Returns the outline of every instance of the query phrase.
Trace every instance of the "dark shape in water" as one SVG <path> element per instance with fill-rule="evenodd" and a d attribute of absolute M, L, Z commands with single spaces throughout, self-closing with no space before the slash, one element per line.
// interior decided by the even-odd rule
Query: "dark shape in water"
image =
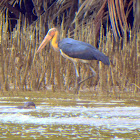
<path fill-rule="evenodd" d="M 21 109 L 35 109 L 36 107 L 35 103 L 33 102 L 28 102 L 24 103 L 24 106 L 19 106 L 16 108 Z"/>

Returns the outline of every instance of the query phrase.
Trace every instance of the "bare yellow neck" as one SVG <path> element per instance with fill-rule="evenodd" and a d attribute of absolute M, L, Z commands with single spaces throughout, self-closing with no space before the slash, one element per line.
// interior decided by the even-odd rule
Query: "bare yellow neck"
<path fill-rule="evenodd" d="M 59 32 L 57 31 L 55 31 L 55 34 L 52 39 L 51 42 L 52 47 L 57 51 L 58 49 L 59 51 L 58 44 Z"/>

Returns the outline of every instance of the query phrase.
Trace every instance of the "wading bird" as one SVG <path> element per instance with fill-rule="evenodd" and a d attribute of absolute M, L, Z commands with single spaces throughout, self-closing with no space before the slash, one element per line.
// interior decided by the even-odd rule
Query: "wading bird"
<path fill-rule="evenodd" d="M 46 45 L 51 39 L 51 44 L 55 51 L 60 51 L 60 52 L 62 56 L 69 59 L 73 62 L 75 69 L 77 80 L 76 84 L 76 88 L 75 93 L 78 93 L 79 89 L 81 83 L 92 77 L 96 75 L 96 73 L 93 69 L 91 65 L 92 60 L 96 60 L 101 61 L 106 65 L 108 65 L 110 64 L 109 59 L 107 56 L 91 45 L 87 43 L 81 41 L 75 40 L 71 38 L 65 38 L 60 41 L 58 40 L 59 38 L 59 33 L 57 29 L 55 28 L 51 28 L 48 32 L 44 39 L 40 45 L 36 53 L 40 52 Z M 93 73 L 93 75 L 81 81 L 80 82 L 80 77 L 79 72 L 77 66 L 77 62 L 82 62 L 88 64 L 89 67 Z"/>

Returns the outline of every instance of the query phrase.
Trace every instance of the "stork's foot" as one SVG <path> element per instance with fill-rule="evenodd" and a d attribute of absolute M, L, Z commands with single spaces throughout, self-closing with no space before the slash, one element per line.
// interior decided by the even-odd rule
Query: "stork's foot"
<path fill-rule="evenodd" d="M 73 93 L 77 94 L 79 93 L 79 91 L 80 85 L 77 85 L 76 89 L 75 87 L 75 92 Z"/>
<path fill-rule="evenodd" d="M 77 77 L 76 82 L 75 88 L 75 92 L 73 93 L 78 94 L 80 86 L 80 83 L 79 85 L 81 78 L 79 77 Z"/>
<path fill-rule="evenodd" d="M 89 77 L 85 78 L 85 79 L 80 81 L 80 77 L 77 78 L 77 80 L 75 88 L 75 94 L 78 94 L 79 92 L 80 85 L 87 80 L 95 76 L 94 74 Z"/>
<path fill-rule="evenodd" d="M 77 84 L 79 84 L 81 79 L 81 77 L 77 77 Z"/>
<path fill-rule="evenodd" d="M 75 88 L 75 94 L 78 94 L 79 93 L 79 89 L 81 84 L 79 83 L 78 82 Z"/>

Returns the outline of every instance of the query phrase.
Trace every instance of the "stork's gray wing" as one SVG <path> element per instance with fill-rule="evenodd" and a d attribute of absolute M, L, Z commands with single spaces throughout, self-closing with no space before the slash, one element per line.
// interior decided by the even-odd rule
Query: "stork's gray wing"
<path fill-rule="evenodd" d="M 64 53 L 69 56 L 69 57 L 82 59 L 87 60 L 97 60 L 102 61 L 105 65 L 109 65 L 109 60 L 107 56 L 91 45 L 87 43 L 80 41 L 69 38 L 64 38 L 66 39 L 62 39 L 59 43 L 58 45 L 59 47 L 63 52 Z"/>

